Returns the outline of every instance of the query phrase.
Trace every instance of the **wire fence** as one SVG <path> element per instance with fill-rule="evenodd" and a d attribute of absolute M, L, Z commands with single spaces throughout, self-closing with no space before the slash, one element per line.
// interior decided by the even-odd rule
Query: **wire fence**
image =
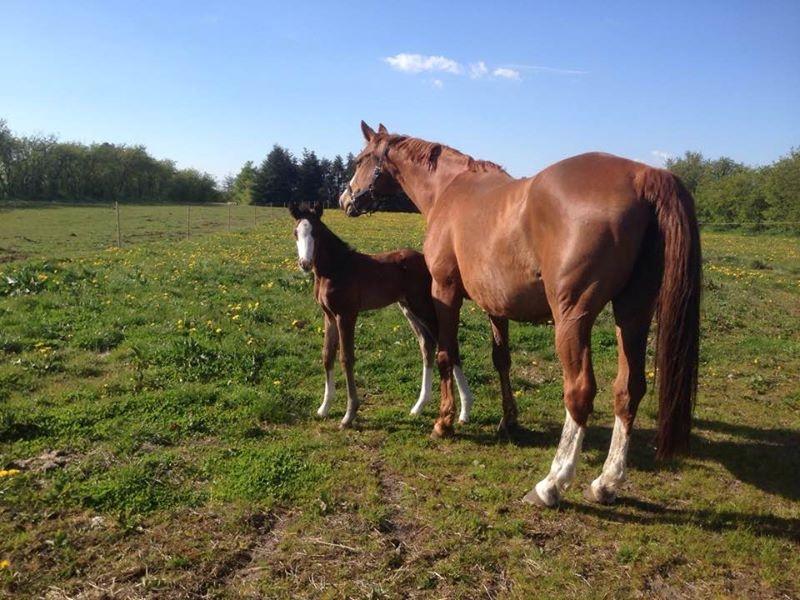
<path fill-rule="evenodd" d="M 48 256 L 55 252 L 64 256 L 84 251 L 95 251 L 114 246 L 124 247 L 157 240 L 180 241 L 218 232 L 240 232 L 282 221 L 288 216 L 285 207 L 223 204 L 86 204 L 39 202 L 0 203 L 0 262 L 27 256 Z M 709 230 L 736 230 L 751 233 L 766 231 L 779 231 L 796 235 L 800 233 L 800 222 L 790 221 L 700 222 L 703 228 Z"/>
<path fill-rule="evenodd" d="M 245 231 L 289 217 L 285 207 L 217 204 L 167 205 L 117 204 L 18 203 L 0 204 L 0 262 L 28 256 L 48 256 L 54 252 L 64 256 L 85 251 L 95 251 L 115 246 L 126 247 L 152 241 L 181 241 L 212 233 Z"/>

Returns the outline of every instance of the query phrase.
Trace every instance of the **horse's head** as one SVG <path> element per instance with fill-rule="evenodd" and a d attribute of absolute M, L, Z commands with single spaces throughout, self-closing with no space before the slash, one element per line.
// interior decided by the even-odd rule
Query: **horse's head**
<path fill-rule="evenodd" d="M 387 160 L 387 155 L 389 151 L 389 134 L 386 128 L 380 123 L 377 133 L 362 120 L 361 129 L 367 144 L 356 159 L 356 169 L 354 175 L 341 195 L 339 200 L 340 206 L 348 216 L 357 216 L 375 209 L 380 196 L 396 192 L 399 186 L 391 172 Z"/>
<path fill-rule="evenodd" d="M 323 205 L 318 202 L 311 204 L 304 202 L 302 203 L 289 203 L 289 210 L 295 221 L 295 225 L 293 233 L 296 240 L 298 255 L 298 264 L 303 271 L 310 271 L 314 265 L 316 244 L 315 240 L 318 233 L 322 229 L 321 220 L 323 212 Z"/>

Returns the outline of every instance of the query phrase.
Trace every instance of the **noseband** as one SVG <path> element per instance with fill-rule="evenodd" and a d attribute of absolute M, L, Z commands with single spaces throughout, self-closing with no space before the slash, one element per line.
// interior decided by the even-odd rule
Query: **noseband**
<path fill-rule="evenodd" d="M 361 190 L 358 194 L 354 194 L 349 182 L 346 189 L 350 193 L 352 205 L 355 207 L 357 201 L 367 196 L 370 202 L 370 208 L 365 211 L 358 210 L 361 214 L 375 212 L 380 205 L 376 200 L 374 191 L 375 185 L 378 179 L 383 172 L 383 168 L 386 157 L 388 153 L 388 145 L 381 155 L 373 171 L 370 183 L 367 188 Z"/>

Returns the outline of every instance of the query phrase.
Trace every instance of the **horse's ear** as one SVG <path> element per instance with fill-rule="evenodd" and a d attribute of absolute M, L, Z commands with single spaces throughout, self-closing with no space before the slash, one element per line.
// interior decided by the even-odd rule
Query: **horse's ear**
<path fill-rule="evenodd" d="M 378 133 L 381 134 L 388 134 L 388 130 L 387 129 L 382 123 L 380 123 L 378 129 Z"/>
<path fill-rule="evenodd" d="M 364 138 L 369 143 L 376 134 L 374 130 L 362 120 L 361 123 L 361 128 Z"/>
<path fill-rule="evenodd" d="M 289 202 L 288 207 L 289 211 L 291 215 L 295 220 L 299 220 L 300 216 L 300 212 L 298 204 L 294 202 Z"/>
<path fill-rule="evenodd" d="M 321 218 L 323 214 L 323 204 L 319 201 L 315 201 L 311 208 L 312 212 L 319 218 Z"/>

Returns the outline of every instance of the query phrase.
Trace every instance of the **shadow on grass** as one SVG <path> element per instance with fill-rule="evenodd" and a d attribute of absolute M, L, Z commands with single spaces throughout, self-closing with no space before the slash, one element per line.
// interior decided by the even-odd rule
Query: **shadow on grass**
<path fill-rule="evenodd" d="M 760 429 L 738 424 L 731 424 L 718 421 L 696 420 L 694 424 L 695 428 L 729 436 L 732 439 L 720 440 L 711 440 L 703 436 L 694 435 L 692 441 L 692 454 L 698 458 L 712 460 L 720 463 L 735 477 L 764 491 L 794 501 L 800 501 L 800 431 L 784 429 Z"/>
<path fill-rule="evenodd" d="M 627 497 L 620 497 L 613 506 L 603 506 L 562 501 L 561 507 L 616 523 L 628 523 L 640 525 L 675 525 L 679 526 L 692 525 L 707 531 L 718 532 L 741 529 L 748 529 L 757 534 L 794 541 L 800 538 L 800 519 L 784 518 L 771 515 L 746 513 L 733 511 L 687 510 L 671 508 L 643 500 Z"/>

